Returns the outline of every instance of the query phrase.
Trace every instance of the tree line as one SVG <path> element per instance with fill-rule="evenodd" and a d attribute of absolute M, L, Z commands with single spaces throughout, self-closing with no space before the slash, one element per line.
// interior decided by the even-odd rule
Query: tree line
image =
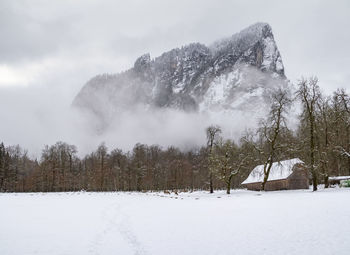
<path fill-rule="evenodd" d="M 28 157 L 28 152 L 19 146 L 6 146 L 0 143 L 0 192 L 53 192 L 86 190 L 87 191 L 153 191 L 168 190 L 179 191 L 208 190 L 213 193 L 215 189 L 226 189 L 228 194 L 232 188 L 237 188 L 256 165 L 264 164 L 264 180 L 260 188 L 264 190 L 273 162 L 298 157 L 304 161 L 310 172 L 310 179 L 313 186 L 313 190 L 317 190 L 317 184 L 324 183 L 327 188 L 329 176 L 350 175 L 350 97 L 344 89 L 339 89 L 327 97 L 322 94 L 316 77 L 300 80 L 296 93 L 292 95 L 289 91 L 278 90 L 271 94 L 271 106 L 268 116 L 260 122 L 258 128 L 254 131 L 245 132 L 240 139 L 236 141 L 225 139 L 221 136 L 221 127 L 213 125 L 206 129 L 207 145 L 186 152 L 174 147 L 163 148 L 157 145 L 136 144 L 131 151 L 125 152 L 119 149 L 108 150 L 103 142 L 96 150 L 81 158 L 77 156 L 77 147 L 60 141 L 50 146 L 45 146 L 39 158 L 35 159 Z M 301 112 L 296 129 L 290 129 L 287 122 L 292 104 L 300 104 Z"/>

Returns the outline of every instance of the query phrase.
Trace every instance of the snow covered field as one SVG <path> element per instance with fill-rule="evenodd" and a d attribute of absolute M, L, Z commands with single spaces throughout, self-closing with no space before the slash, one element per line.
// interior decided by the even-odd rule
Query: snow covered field
<path fill-rule="evenodd" d="M 233 191 L 230 196 L 219 190 L 214 195 L 203 192 L 185 193 L 166 195 L 162 193 L 92 193 L 84 192 L 72 193 L 0 194 L 0 255 L 10 254 L 23 255 L 40 254 L 44 255 L 65 254 L 150 254 L 158 255 L 173 254 L 335 254 L 350 254 L 350 189 L 335 188 L 316 192 L 307 191 L 253 192 L 242 190 Z"/>

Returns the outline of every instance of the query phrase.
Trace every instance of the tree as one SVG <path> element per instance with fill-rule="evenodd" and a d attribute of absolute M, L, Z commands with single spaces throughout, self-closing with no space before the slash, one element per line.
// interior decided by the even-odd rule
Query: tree
<path fill-rule="evenodd" d="M 61 191 L 72 190 L 72 186 L 71 183 L 73 178 L 72 174 L 75 168 L 74 164 L 77 159 L 76 155 L 77 151 L 76 147 L 63 142 L 58 142 L 51 146 L 46 145 L 42 152 L 41 156 L 41 160 L 40 167 L 41 171 L 40 176 L 41 176 L 42 188 L 46 191 Z"/>
<path fill-rule="evenodd" d="M 340 154 L 346 158 L 347 162 L 347 171 L 350 175 L 350 97 L 343 88 L 334 92 L 334 107 L 337 112 L 336 115 L 337 116 L 335 121 L 337 125 L 337 145 L 336 149 Z"/>
<path fill-rule="evenodd" d="M 126 155 L 119 149 L 115 149 L 111 151 L 109 159 L 110 160 L 109 164 L 114 173 L 115 177 L 113 184 L 114 188 L 114 190 L 126 190 L 126 177 L 125 175 L 127 167 L 128 161 Z"/>
<path fill-rule="evenodd" d="M 213 147 L 218 138 L 222 131 L 220 127 L 218 126 L 211 125 L 206 129 L 207 143 L 208 152 L 209 160 L 209 165 L 210 163 L 210 159 L 213 152 Z M 210 170 L 209 172 L 209 177 L 210 193 L 213 193 L 213 174 Z"/>
<path fill-rule="evenodd" d="M 146 166 L 146 154 L 147 146 L 139 143 L 134 146 L 133 150 L 132 161 L 132 167 L 134 172 L 135 178 L 136 190 L 138 191 L 142 191 L 143 189 L 143 181 L 146 174 L 147 167 Z"/>
<path fill-rule="evenodd" d="M 317 77 L 312 77 L 307 80 L 303 78 L 298 85 L 297 95 L 300 99 L 303 105 L 303 117 L 307 120 L 308 124 L 309 132 L 309 166 L 312 177 L 313 191 L 317 191 L 317 186 L 318 182 L 317 175 L 317 168 L 315 165 L 315 137 L 316 121 L 315 123 L 316 117 L 316 107 L 318 102 L 321 95 Z"/>
<path fill-rule="evenodd" d="M 329 176 L 329 164 L 330 146 L 331 148 L 330 141 L 330 130 L 329 125 L 331 112 L 330 108 L 329 99 L 325 98 L 320 95 L 319 99 L 317 102 L 316 125 L 315 124 L 316 134 L 317 148 L 318 156 L 320 163 L 320 173 L 323 177 L 325 186 L 325 188 L 328 188 L 329 184 L 328 180 Z"/>
<path fill-rule="evenodd" d="M 211 158 L 211 172 L 215 173 L 218 179 L 222 180 L 226 186 L 226 193 L 230 194 L 232 178 L 239 174 L 243 167 L 244 167 L 249 156 L 242 154 L 239 147 L 231 140 L 226 140 L 228 141 L 218 143 L 214 147 L 213 151 L 210 156 Z"/>
<path fill-rule="evenodd" d="M 105 144 L 103 143 L 101 143 L 98 147 L 96 153 L 99 164 L 98 168 L 99 176 L 99 188 L 102 192 L 104 189 L 105 180 L 106 172 L 106 165 L 108 154 L 108 150 Z"/>
<path fill-rule="evenodd" d="M 279 89 L 272 94 L 272 102 L 270 111 L 268 116 L 266 120 L 261 123 L 258 132 L 259 139 L 257 144 L 251 143 L 262 159 L 264 167 L 264 177 L 261 186 L 261 190 L 265 190 L 265 186 L 268 179 L 273 162 L 282 157 L 277 155 L 282 151 L 283 146 L 281 142 L 281 133 L 283 130 L 286 134 L 288 131 L 285 114 L 286 114 L 291 104 L 291 100 L 288 91 Z"/>
<path fill-rule="evenodd" d="M 0 191 L 3 191 L 3 188 L 5 180 L 5 157 L 6 153 L 4 144 L 2 142 L 0 145 Z"/>

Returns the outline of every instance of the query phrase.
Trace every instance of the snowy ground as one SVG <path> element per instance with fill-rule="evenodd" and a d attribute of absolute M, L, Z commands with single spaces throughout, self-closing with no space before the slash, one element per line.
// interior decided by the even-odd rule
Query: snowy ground
<path fill-rule="evenodd" d="M 49 255 L 62 254 L 148 254 L 156 255 L 175 254 L 323 254 L 350 254 L 350 189 L 335 188 L 316 192 L 306 191 L 254 192 L 238 190 L 227 196 L 222 190 L 212 194 L 200 192 L 165 195 L 161 193 L 92 193 L 84 192 L 72 193 L 0 194 L 0 254 L 30 255 L 35 254 Z"/>

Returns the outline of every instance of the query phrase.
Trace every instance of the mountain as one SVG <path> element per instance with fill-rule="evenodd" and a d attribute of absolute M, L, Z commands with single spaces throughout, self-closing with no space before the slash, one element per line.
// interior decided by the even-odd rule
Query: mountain
<path fill-rule="evenodd" d="M 97 118 L 101 128 L 106 127 L 118 115 L 136 108 L 150 109 L 169 108 L 189 112 L 220 112 L 249 111 L 253 112 L 269 103 L 269 96 L 274 89 L 281 88 L 288 89 L 289 84 L 285 75 L 281 56 L 276 44 L 270 25 L 266 23 L 257 23 L 232 36 L 215 42 L 208 46 L 198 43 L 194 43 L 165 52 L 161 56 L 151 59 L 150 54 L 145 54 L 136 60 L 133 67 L 126 71 L 118 74 L 106 74 L 98 75 L 87 82 L 73 101 L 73 106 L 85 110 Z"/>

